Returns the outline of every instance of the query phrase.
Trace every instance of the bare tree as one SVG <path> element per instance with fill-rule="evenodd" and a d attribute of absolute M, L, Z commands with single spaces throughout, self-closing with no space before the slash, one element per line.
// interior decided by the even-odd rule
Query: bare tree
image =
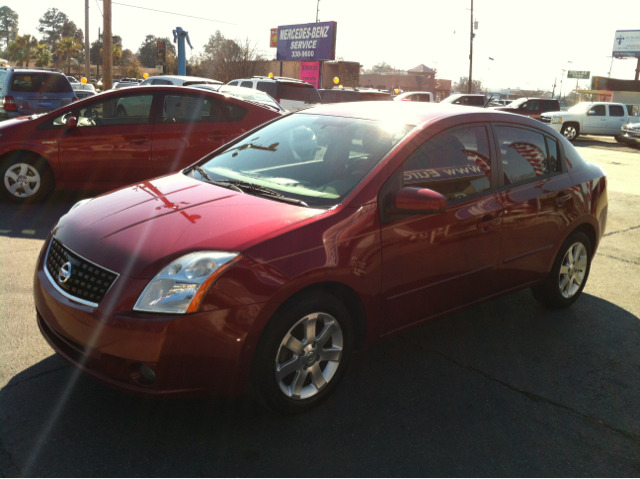
<path fill-rule="evenodd" d="M 454 89 L 464 93 L 468 93 L 467 92 L 468 77 L 461 77 L 458 82 L 454 85 Z M 481 80 L 473 80 L 472 83 L 471 93 L 485 93 L 486 89 L 483 85 Z"/>
<path fill-rule="evenodd" d="M 220 81 L 227 82 L 234 79 L 252 76 L 255 72 L 256 68 L 256 62 L 265 59 L 264 55 L 258 50 L 256 44 L 252 44 L 248 38 L 241 40 L 233 40 L 227 39 L 218 32 L 210 37 L 209 41 L 204 47 L 205 52 L 193 66 L 194 70 L 208 77 L 214 78 Z"/>

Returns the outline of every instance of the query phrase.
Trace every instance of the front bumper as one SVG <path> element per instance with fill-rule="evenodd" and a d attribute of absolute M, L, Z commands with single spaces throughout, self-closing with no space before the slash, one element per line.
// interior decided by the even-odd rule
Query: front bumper
<path fill-rule="evenodd" d="M 623 130 L 622 133 L 623 133 L 619 138 L 620 141 L 626 144 L 633 146 L 640 146 L 640 131 L 627 131 Z"/>
<path fill-rule="evenodd" d="M 264 323 L 277 309 L 277 303 L 262 303 L 184 315 L 155 315 L 134 312 L 124 306 L 131 303 L 132 297 L 139 293 L 148 281 L 122 277 L 118 278 L 127 286 L 112 289 L 97 308 L 75 302 L 61 294 L 46 277 L 43 265 L 46 247 L 39 260 L 34 279 L 34 297 L 40 331 L 53 349 L 77 368 L 100 381 L 118 389 L 145 396 L 232 396 L 241 394 L 246 390 L 257 332 L 252 326 Z M 156 380 L 151 384 L 145 384 L 139 373 L 142 364 L 154 370 Z"/>

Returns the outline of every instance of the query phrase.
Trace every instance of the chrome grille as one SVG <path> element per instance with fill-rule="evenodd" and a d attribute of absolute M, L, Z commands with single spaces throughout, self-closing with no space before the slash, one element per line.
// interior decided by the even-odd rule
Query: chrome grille
<path fill-rule="evenodd" d="M 58 291 L 69 298 L 91 306 L 97 307 L 117 278 L 118 274 L 89 261 L 66 247 L 53 237 L 45 261 L 45 268 L 48 274 L 48 278 Z"/>
<path fill-rule="evenodd" d="M 545 123 L 549 123 L 551 122 L 551 118 L 549 117 L 545 117 L 541 116 L 540 119 L 541 122 Z"/>

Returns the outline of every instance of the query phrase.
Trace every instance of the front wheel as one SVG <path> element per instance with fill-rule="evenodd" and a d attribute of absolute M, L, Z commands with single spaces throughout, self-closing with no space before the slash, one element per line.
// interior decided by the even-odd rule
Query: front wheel
<path fill-rule="evenodd" d="M 305 412 L 319 404 L 330 395 L 337 385 L 346 368 L 352 350 L 353 338 L 351 320 L 345 306 L 333 296 L 322 292 L 316 292 L 294 303 L 272 318 L 264 332 L 255 354 L 252 372 L 252 385 L 254 394 L 260 403 L 281 414 L 296 414 Z"/>
<path fill-rule="evenodd" d="M 18 202 L 37 202 L 43 200 L 54 189 L 54 182 L 53 175 L 47 163 L 43 158 L 33 157 L 29 157 L 23 154 L 17 154 L 2 163 L 0 170 L 2 177 L 2 196 L 11 201 Z"/>
<path fill-rule="evenodd" d="M 561 130 L 561 134 L 568 140 L 571 141 L 575 139 L 579 136 L 579 127 L 573 124 L 564 124 Z"/>
<path fill-rule="evenodd" d="M 581 232 L 576 232 L 569 237 L 560 249 L 551 271 L 544 282 L 531 288 L 533 296 L 544 305 L 555 308 L 561 308 L 568 307 L 576 301 L 584 289 L 589 274 L 592 257 L 592 245 L 587 236 Z"/>

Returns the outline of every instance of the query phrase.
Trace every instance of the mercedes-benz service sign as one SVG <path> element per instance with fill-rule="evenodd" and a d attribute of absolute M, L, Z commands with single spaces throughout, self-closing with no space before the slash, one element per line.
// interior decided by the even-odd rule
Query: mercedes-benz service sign
<path fill-rule="evenodd" d="M 335 54 L 337 22 L 321 22 L 317 23 L 283 26 L 278 26 L 277 57 L 277 61 L 304 61 L 335 60 Z"/>

